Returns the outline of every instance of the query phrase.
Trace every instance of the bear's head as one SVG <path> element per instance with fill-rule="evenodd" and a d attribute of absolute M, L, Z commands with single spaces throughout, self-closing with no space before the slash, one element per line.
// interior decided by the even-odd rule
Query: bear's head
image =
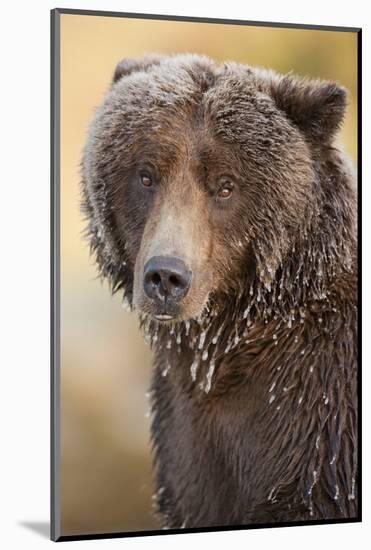
<path fill-rule="evenodd" d="M 90 127 L 82 161 L 83 191 L 83 207 L 88 219 L 88 235 L 103 276 L 108 277 L 114 290 L 121 289 L 129 303 L 140 313 L 162 322 L 186 320 L 200 316 L 209 304 L 223 303 L 231 296 L 239 296 L 257 280 L 267 290 L 300 238 L 302 242 L 318 215 L 318 180 L 314 161 L 317 149 L 330 147 L 344 114 L 346 95 L 344 89 L 332 83 L 306 80 L 228 62 L 219 66 L 204 56 L 177 55 L 168 57 L 152 56 L 137 60 L 124 60 L 117 66 L 111 86 Z"/>

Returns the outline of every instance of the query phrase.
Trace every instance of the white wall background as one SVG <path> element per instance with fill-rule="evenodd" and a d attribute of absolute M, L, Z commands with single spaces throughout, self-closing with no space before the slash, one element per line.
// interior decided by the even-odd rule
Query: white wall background
<path fill-rule="evenodd" d="M 8 550 L 15 548 L 37 549 L 54 544 L 37 531 L 46 531 L 49 513 L 49 172 L 49 9 L 56 7 L 121 11 L 299 23 L 364 27 L 363 66 L 364 101 L 363 112 L 364 140 L 363 210 L 364 214 L 363 243 L 364 286 L 363 423 L 364 429 L 363 444 L 364 524 L 272 529 L 223 533 L 194 534 L 160 537 L 71 542 L 68 547 L 95 547 L 124 545 L 128 548 L 167 549 L 176 544 L 180 549 L 203 545 L 286 549 L 308 549 L 330 547 L 338 549 L 365 548 L 371 538 L 370 427 L 370 340 L 367 329 L 371 307 L 369 278 L 371 263 L 368 244 L 371 238 L 370 193 L 370 112 L 370 68 L 370 32 L 371 18 L 367 13 L 367 3 L 360 0 L 349 2 L 315 0 L 305 3 L 292 0 L 253 2 L 231 0 L 217 4 L 213 1 L 146 0 L 72 0 L 55 4 L 47 0 L 10 2 L 2 3 L 0 23 L 1 56 L 0 115 L 1 162 L 0 175 L 0 221 L 1 249 L 0 256 L 1 382 L 0 389 L 0 545 Z"/>

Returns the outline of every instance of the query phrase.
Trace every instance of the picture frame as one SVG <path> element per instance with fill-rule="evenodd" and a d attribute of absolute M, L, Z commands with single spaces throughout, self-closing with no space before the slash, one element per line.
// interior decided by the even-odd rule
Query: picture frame
<path fill-rule="evenodd" d="M 66 533 L 61 526 L 61 452 L 61 348 L 63 344 L 61 333 L 61 248 L 61 195 L 63 191 L 61 184 L 61 171 L 63 167 L 61 156 L 61 126 L 64 116 L 61 112 L 61 45 L 63 38 L 61 27 L 61 16 L 76 17 L 107 18 L 129 20 L 187 23 L 217 25 L 227 25 L 233 27 L 249 27 L 269 29 L 294 29 L 304 31 L 327 31 L 333 33 L 352 33 L 356 38 L 356 68 L 357 72 L 356 85 L 355 111 L 357 146 L 356 160 L 358 165 L 357 186 L 358 205 L 361 203 L 361 134 L 362 128 L 361 105 L 361 78 L 362 34 L 361 29 L 341 27 L 331 27 L 312 25 L 301 25 L 206 18 L 200 18 L 82 10 L 56 9 L 51 11 L 51 240 L 51 405 L 51 538 L 58 541 L 103 538 L 172 534 L 190 532 L 222 531 L 300 525 L 312 525 L 328 523 L 344 523 L 362 521 L 361 474 L 361 457 L 360 414 L 357 432 L 358 468 L 358 510 L 356 516 L 339 518 L 312 519 L 295 521 L 259 522 L 242 525 L 217 525 L 197 527 L 187 526 L 185 528 L 125 530 L 101 532 L 80 532 Z M 358 239 L 357 237 L 357 264 L 361 268 L 361 214 L 358 208 L 357 215 Z M 361 397 L 361 362 L 358 358 L 357 393 Z M 358 343 L 359 353 L 361 350 L 360 330 L 361 316 L 361 300 L 359 300 Z M 361 298 L 361 275 L 359 269 L 357 290 L 359 299 Z M 357 406 L 359 414 L 361 405 L 360 398 Z M 114 67 L 108 67 L 112 73 Z M 108 299 L 110 294 L 105 290 Z M 106 88 L 110 85 L 107 81 Z"/>

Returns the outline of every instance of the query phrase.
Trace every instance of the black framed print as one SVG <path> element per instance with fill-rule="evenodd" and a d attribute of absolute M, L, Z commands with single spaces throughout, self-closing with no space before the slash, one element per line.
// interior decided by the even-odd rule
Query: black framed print
<path fill-rule="evenodd" d="M 361 29 L 353 28 L 59 9 L 52 10 L 52 274 L 51 501 L 53 541 L 361 521 L 360 417 L 360 351 L 358 311 L 360 247 L 360 95 Z"/>

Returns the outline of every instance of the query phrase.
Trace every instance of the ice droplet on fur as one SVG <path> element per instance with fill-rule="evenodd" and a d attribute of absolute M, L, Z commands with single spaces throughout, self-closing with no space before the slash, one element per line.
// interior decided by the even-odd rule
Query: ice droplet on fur
<path fill-rule="evenodd" d="M 249 312 L 251 308 L 251 305 L 249 305 L 245 310 L 243 314 L 243 319 L 246 319 L 248 316 Z"/>
<path fill-rule="evenodd" d="M 199 364 L 198 359 L 195 359 L 192 364 L 190 368 L 191 375 L 192 381 L 195 381 L 196 379 L 197 372 Z"/>
<path fill-rule="evenodd" d="M 211 387 L 212 378 L 215 368 L 215 361 L 211 361 L 209 367 L 206 378 L 206 382 L 205 391 L 207 393 L 210 391 Z"/>
<path fill-rule="evenodd" d="M 348 500 L 354 500 L 355 498 L 355 479 L 353 476 L 352 481 L 352 485 L 351 492 L 352 493 L 348 494 Z"/>
<path fill-rule="evenodd" d="M 207 331 L 208 330 L 205 330 L 201 332 L 199 341 L 198 348 L 199 350 L 203 349 L 204 344 L 205 342 Z"/>
<path fill-rule="evenodd" d="M 223 326 L 220 326 L 216 334 L 212 339 L 212 344 L 216 344 L 221 334 Z"/>
<path fill-rule="evenodd" d="M 166 377 L 170 369 L 170 363 L 167 363 L 167 364 L 163 371 L 162 372 L 162 376 L 165 377 Z"/>
<path fill-rule="evenodd" d="M 122 300 L 122 308 L 127 312 L 131 312 L 132 310 L 131 306 L 126 296 L 124 296 Z"/>

